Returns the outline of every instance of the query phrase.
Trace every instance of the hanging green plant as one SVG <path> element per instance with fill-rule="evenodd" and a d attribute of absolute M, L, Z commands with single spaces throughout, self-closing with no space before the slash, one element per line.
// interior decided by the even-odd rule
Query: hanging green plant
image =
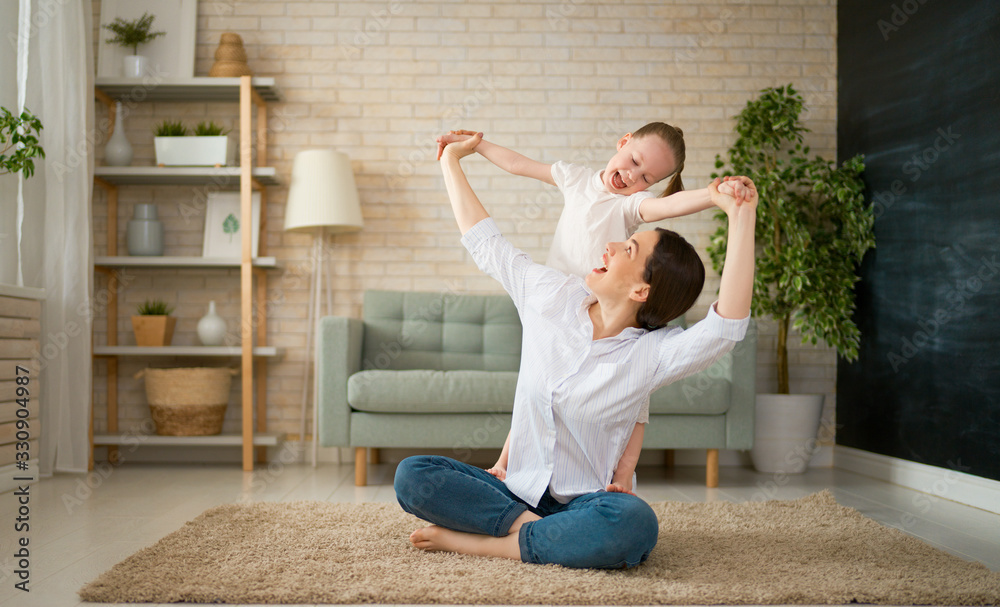
<path fill-rule="evenodd" d="M 20 116 L 13 115 L 6 107 L 0 107 L 0 175 L 23 172 L 26 178 L 30 178 L 34 171 L 34 158 L 45 158 L 44 150 L 38 143 L 38 136 L 43 128 L 41 121 L 27 110 L 23 111 Z"/>
<path fill-rule="evenodd" d="M 871 206 L 864 199 L 861 175 L 864 170 L 863 155 L 857 155 L 839 166 L 819 156 L 809 158 L 809 148 L 803 145 L 803 134 L 807 131 L 800 119 L 804 101 L 791 85 L 765 89 L 736 116 L 737 140 L 728 151 L 728 162 L 716 156 L 716 168 L 726 168 L 722 175 L 745 175 L 754 180 L 759 194 L 756 227 L 757 256 L 752 309 L 754 316 L 771 316 L 778 324 L 777 357 L 779 394 L 789 394 L 787 340 L 790 321 L 794 318 L 793 328 L 801 332 L 803 343 L 823 340 L 848 360 L 857 359 L 860 332 L 852 317 L 855 306 L 854 285 L 859 279 L 856 271 L 865 253 L 875 245 L 873 232 L 874 218 Z M 708 250 L 715 269 L 721 273 L 725 258 L 728 226 L 724 214 L 715 214 L 721 223 Z"/>

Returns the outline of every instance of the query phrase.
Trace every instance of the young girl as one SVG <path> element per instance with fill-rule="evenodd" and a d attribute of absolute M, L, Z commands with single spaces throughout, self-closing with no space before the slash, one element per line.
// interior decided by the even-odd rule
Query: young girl
<path fill-rule="evenodd" d="M 571 275 L 586 276 L 602 254 L 604 243 L 628 240 L 642 224 L 699 212 L 713 206 L 709 188 L 684 191 L 681 176 L 685 160 L 685 146 L 682 130 L 662 122 L 652 122 L 618 139 L 616 152 L 607 163 L 604 171 L 596 172 L 585 166 L 563 162 L 548 164 L 533 160 L 511 150 L 484 140 L 478 142 L 474 150 L 508 173 L 533 178 L 558 187 L 564 195 L 565 202 L 545 265 Z M 634 471 L 640 454 L 647 415 L 646 410 L 633 430 L 631 438 L 607 490 L 631 493 L 634 485 Z M 734 197 L 741 205 L 748 194 L 749 178 L 739 177 L 718 183 L 719 192 Z M 453 142 L 464 141 L 475 135 L 475 131 L 457 130 L 437 138 L 439 160 L 445 146 Z M 503 481 L 507 457 L 507 443 L 499 460 L 489 471 Z M 668 187 L 658 198 L 647 189 L 669 177 Z"/>
<path fill-rule="evenodd" d="M 433 524 L 413 532 L 409 540 L 416 548 L 511 558 L 534 563 L 554 563 L 569 567 L 618 568 L 636 566 L 648 557 L 657 540 L 658 524 L 651 507 L 636 496 L 604 489 L 642 407 L 654 389 L 706 369 L 743 338 L 748 324 L 754 272 L 754 238 L 756 195 L 750 183 L 744 204 L 710 186 L 711 200 L 730 218 L 726 261 L 718 297 L 705 319 L 686 330 L 661 327 L 688 309 L 700 292 L 703 267 L 695 249 L 676 233 L 661 229 L 639 232 L 624 242 L 607 242 L 598 267 L 583 279 L 536 264 L 503 237 L 467 182 L 459 159 L 472 153 L 479 136 L 446 146 L 440 165 L 463 243 L 481 269 L 497 279 L 514 300 L 524 329 L 520 373 L 513 410 L 506 481 L 468 464 L 440 456 L 408 457 L 398 466 L 393 484 L 401 508 Z"/>

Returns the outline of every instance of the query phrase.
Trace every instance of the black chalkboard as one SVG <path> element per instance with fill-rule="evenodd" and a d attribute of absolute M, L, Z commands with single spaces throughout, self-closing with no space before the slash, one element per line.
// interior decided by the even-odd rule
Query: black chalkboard
<path fill-rule="evenodd" d="M 842 0 L 838 4 L 838 154 L 841 160 L 862 152 L 866 158 L 865 182 L 876 213 L 876 247 L 862 262 L 856 318 L 862 333 L 860 359 L 854 363 L 839 362 L 837 388 L 837 444 L 1000 480 L 1000 164 L 1000 9 L 995 0 L 944 2 L 929 0 L 897 0 L 893 2 Z"/>

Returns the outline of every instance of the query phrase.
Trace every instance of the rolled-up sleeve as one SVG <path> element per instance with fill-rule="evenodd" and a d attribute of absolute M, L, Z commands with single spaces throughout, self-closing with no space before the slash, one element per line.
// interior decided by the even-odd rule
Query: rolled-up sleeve
<path fill-rule="evenodd" d="M 475 225 L 462 236 L 462 243 L 469 252 L 479 269 L 498 280 L 511 297 L 517 308 L 521 310 L 529 294 L 533 294 L 548 283 L 555 285 L 564 281 L 567 277 L 556 270 L 534 263 L 527 254 L 513 246 L 501 233 L 492 218 L 486 218 Z"/>

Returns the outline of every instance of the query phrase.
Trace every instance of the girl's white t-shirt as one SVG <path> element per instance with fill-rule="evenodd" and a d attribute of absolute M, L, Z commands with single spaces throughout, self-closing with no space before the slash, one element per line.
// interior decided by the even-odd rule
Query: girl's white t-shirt
<path fill-rule="evenodd" d="M 564 207 L 556 228 L 549 254 L 545 265 L 571 275 L 584 276 L 601 265 L 606 243 L 626 241 L 633 234 L 642 222 L 639 211 L 640 204 L 644 199 L 656 197 L 647 190 L 626 196 L 611 193 L 606 190 L 601 179 L 601 173 L 582 165 L 560 161 L 551 165 L 551 177 L 564 196 Z"/>

